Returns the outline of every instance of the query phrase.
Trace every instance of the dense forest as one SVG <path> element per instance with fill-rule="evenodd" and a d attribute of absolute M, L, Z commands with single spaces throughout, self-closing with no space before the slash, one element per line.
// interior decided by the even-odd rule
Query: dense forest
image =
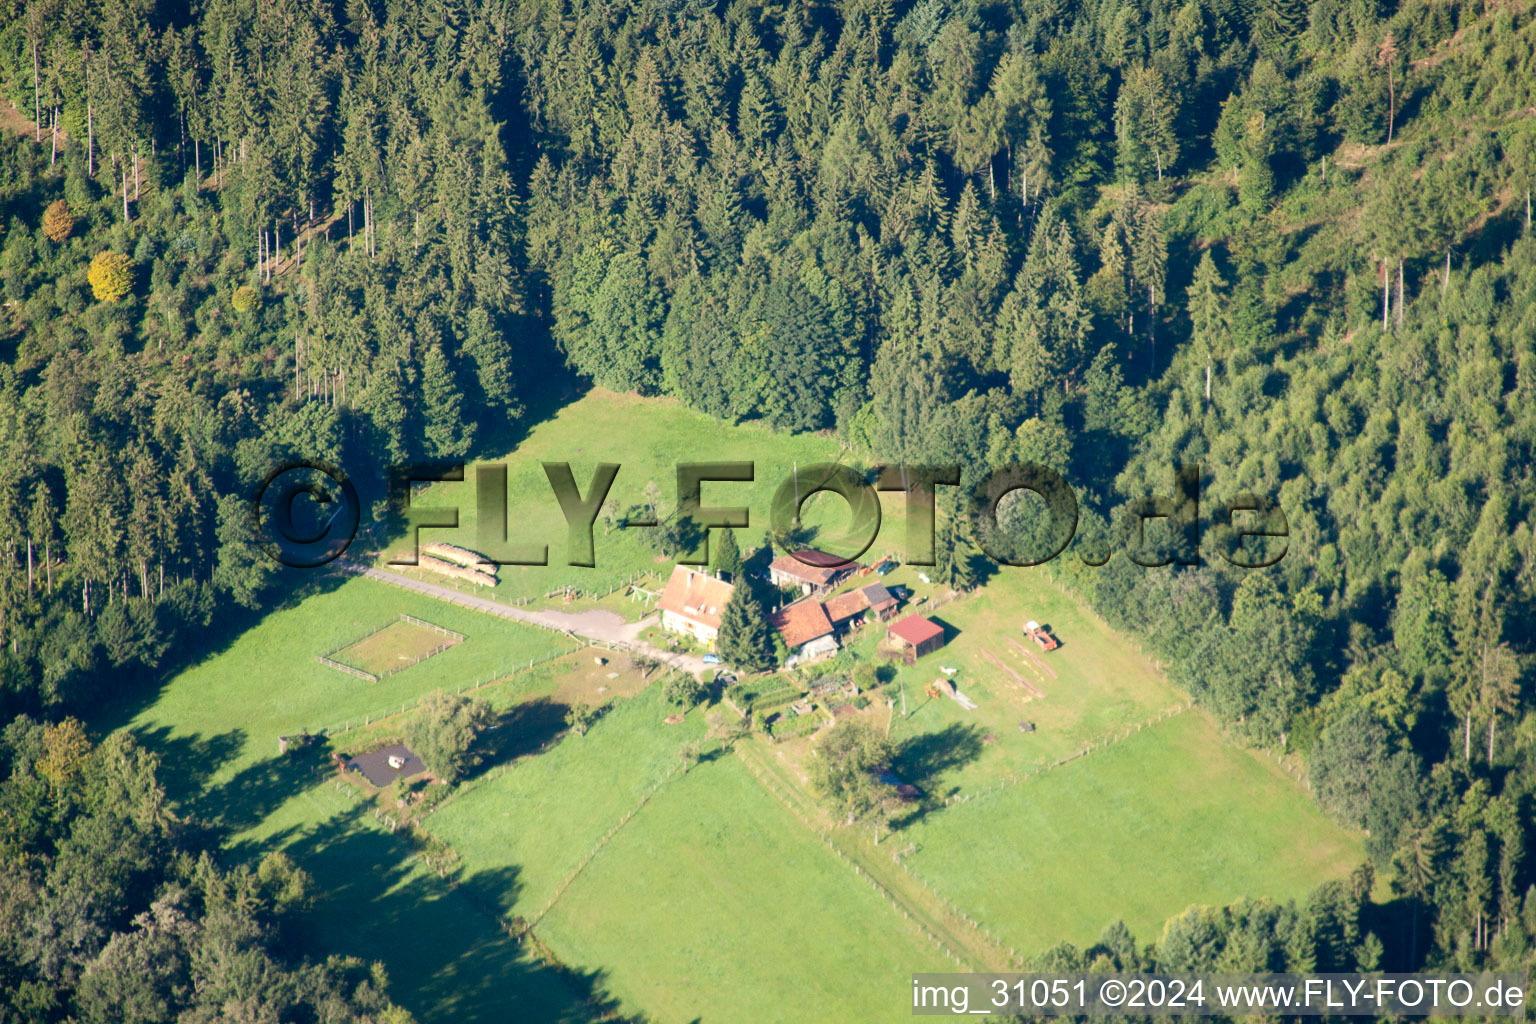
<path fill-rule="evenodd" d="M 0 882 L 0 986 L 0 1019 L 15 1021 L 72 1020 L 105 1024 L 175 1020 L 184 1022 L 308 1020 L 376 1024 L 409 1024 L 411 1016 L 388 1002 L 381 972 L 352 958 L 330 957 L 322 964 L 288 962 L 279 951 L 291 942 L 289 918 L 312 899 L 314 883 L 283 854 L 270 854 L 253 868 L 221 869 L 201 846 L 196 825 L 177 817 L 156 777 L 156 760 L 130 737 L 118 733 L 93 747 L 79 721 L 71 718 L 46 726 L 21 715 L 0 733 L 0 862 L 6 867 Z"/>
<path fill-rule="evenodd" d="M 0 142 L 4 369 L 0 371 L 0 710 L 60 721 L 115 687 L 164 672 L 185 639 L 269 599 L 273 572 L 244 531 L 243 492 L 278 456 L 436 458 L 474 455 L 571 377 L 794 431 L 831 430 L 871 459 L 962 463 L 968 483 L 1009 462 L 1040 462 L 1065 472 L 1085 505 L 1078 539 L 1051 570 L 1167 662 L 1173 676 L 1246 742 L 1303 758 L 1321 804 L 1360 828 L 1384 883 L 1354 886 L 1350 914 L 1235 909 L 1178 925 L 1206 936 L 1170 962 L 1260 968 L 1289 936 L 1348 918 L 1332 964 L 1527 965 L 1536 949 L 1536 866 L 1526 854 L 1536 782 L 1531 621 L 1535 621 L 1536 251 L 1529 224 L 1536 153 L 1536 27 L 1530 2 L 1483 0 L 1134 0 L 1085 4 L 860 0 L 838 3 L 326 2 L 6 0 L 0 20 L 0 86 L 13 108 Z M 1290 522 L 1285 556 L 1272 570 L 1096 563 L 1137 500 L 1172 491 L 1175 466 L 1199 464 L 1209 503 L 1247 492 L 1276 499 Z M 943 550 L 969 580 L 989 572 L 963 528 L 947 527 Z M 209 885 L 189 870 L 158 883 L 186 892 Z M 33 962 L 6 949 L 0 972 Z M 112 947 L 82 936 L 81 957 Z"/>

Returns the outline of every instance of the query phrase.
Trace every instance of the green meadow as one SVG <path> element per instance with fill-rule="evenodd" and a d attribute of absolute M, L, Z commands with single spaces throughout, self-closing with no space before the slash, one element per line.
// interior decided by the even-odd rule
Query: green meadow
<path fill-rule="evenodd" d="M 601 718 L 584 736 L 569 735 L 545 754 L 519 762 L 509 770 L 471 781 L 427 819 L 429 830 L 457 850 L 468 873 L 493 878 L 499 869 L 513 873 L 512 883 L 483 894 L 508 914 L 530 919 L 547 903 L 576 864 L 679 763 L 679 751 L 701 735 L 703 718 L 698 711 L 687 716 L 681 725 L 667 726 L 662 720 L 674 710 L 662 701 L 660 687 L 654 685 Z"/>
<path fill-rule="evenodd" d="M 768 792 L 736 757 L 726 756 L 667 784 L 594 859 L 544 921 L 539 933 L 566 963 L 579 967 L 606 967 L 609 989 L 627 1007 L 662 1021 L 774 1022 L 896 1020 L 910 1014 L 910 973 L 960 969 Z"/>
<path fill-rule="evenodd" d="M 591 999 L 601 991 L 596 978 L 544 964 L 531 950 L 508 941 L 495 914 L 418 863 L 408 840 L 384 828 L 350 787 L 328 781 L 302 786 L 267 817 L 260 842 L 249 839 L 234 846 L 235 855 L 282 848 L 314 877 L 318 899 L 299 925 L 317 951 L 338 951 L 385 964 L 394 997 L 424 1023 L 502 1024 L 509 1019 L 574 1024 L 592 1019 Z"/>
<path fill-rule="evenodd" d="M 937 810 L 905 830 L 901 837 L 917 847 L 905 862 L 913 873 L 1012 947 L 1036 953 L 1061 940 L 1088 946 L 1110 922 L 1122 918 L 1140 939 L 1154 939 L 1167 919 L 1193 904 L 1223 905 L 1245 898 L 1298 899 L 1323 880 L 1342 877 L 1363 859 L 1359 838 L 1328 821 L 1303 790 L 1262 757 L 1229 746 L 1203 713 L 1191 709 L 1019 783 Z"/>
<path fill-rule="evenodd" d="M 600 516 L 594 527 L 595 568 L 568 565 L 567 525 L 542 463 L 567 462 L 584 497 L 600 462 L 620 465 L 607 501 L 619 512 L 654 499 L 663 518 L 675 509 L 677 497 L 676 466 L 688 462 L 753 462 L 755 470 L 752 482 L 704 482 L 703 505 L 748 508 L 751 526 L 737 532 L 742 548 L 764 542 L 775 491 L 807 466 L 841 462 L 860 465 L 832 439 L 818 435 L 782 435 L 756 425 L 727 425 L 671 401 L 643 399 L 596 389 L 532 427 L 515 451 L 505 457 L 466 465 L 464 481 L 419 486 L 412 500 L 416 506 L 458 509 L 458 528 L 422 530 L 422 542 L 438 540 L 474 549 L 491 547 L 480 538 L 475 479 L 477 467 L 492 462 L 507 466 L 509 543 L 547 545 L 549 565 L 502 566 L 495 595 L 501 599 L 538 598 L 563 586 L 601 592 L 639 572 L 669 573 L 672 561 L 647 544 L 645 527 L 609 527 Z M 817 542 L 835 546 L 846 538 L 852 516 L 838 496 L 821 492 L 804 503 L 804 523 L 818 529 Z M 876 544 L 895 544 L 904 535 L 895 523 L 886 523 Z M 398 541 L 380 556 L 381 565 L 402 550 Z M 799 480 L 809 489 L 813 476 L 803 472 Z"/>
<path fill-rule="evenodd" d="M 577 646 L 564 636 L 469 610 L 364 578 L 351 576 L 264 616 L 259 623 L 167 682 L 154 702 L 135 714 L 127 726 L 161 754 L 174 788 L 181 781 L 190 789 L 223 789 L 221 800 L 239 807 L 240 774 L 259 775 L 263 762 L 276 762 L 278 736 L 363 723 L 367 719 L 396 713 L 428 691 L 463 686 L 508 673 Z M 404 612 L 467 635 L 464 642 L 374 683 L 321 664 L 315 657 L 353 641 Z M 249 808 L 239 816 L 253 824 L 261 819 L 259 808 Z"/>
<path fill-rule="evenodd" d="M 324 756 L 278 757 L 277 736 L 350 724 L 340 744 L 364 745 L 395 733 L 398 712 L 425 692 L 515 674 L 481 692 L 500 708 L 558 710 L 558 702 L 635 691 L 583 653 L 528 671 L 527 666 L 576 649 L 566 638 L 365 579 L 332 577 L 168 680 L 152 701 L 116 716 L 162 756 L 174 796 L 224 831 L 235 859 L 284 848 L 314 875 L 324 896 L 308 923 L 325 946 L 385 962 L 401 999 L 424 1021 L 580 1020 L 614 1007 L 661 1021 L 865 1020 L 903 1015 L 910 972 L 955 967 L 929 936 L 820 837 L 779 795 L 819 816 L 800 769 L 809 742 L 744 741 L 785 790 L 771 790 L 707 734 L 705 710 L 672 725 L 658 685 L 619 702 L 589 730 L 469 778 L 424 824 L 459 855 L 453 885 L 423 868 L 405 838 L 386 831 L 360 796 L 325 773 Z M 952 941 L 960 911 L 981 922 L 1000 944 L 1028 955 L 1061 940 L 1089 943 L 1106 923 L 1123 917 L 1144 941 L 1189 904 L 1297 896 L 1359 862 L 1359 839 L 1329 823 L 1293 779 L 1232 744 L 1124 637 L 1117 635 L 1039 570 L 1001 569 L 977 592 L 952 600 L 908 565 L 884 579 L 946 627 L 946 647 L 900 670 L 891 708 L 881 699 L 863 713 L 890 729 L 900 771 L 931 797 L 928 805 L 876 848 L 863 830 L 833 832 L 835 847 L 895 874 L 907 900 L 921 888 L 935 898 L 919 914 Z M 669 510 L 677 461 L 755 460 L 752 484 L 706 484 L 705 503 L 751 507 L 743 547 L 763 539 L 773 491 L 797 463 L 837 461 L 834 441 L 718 425 L 679 406 L 595 392 L 557 411 L 507 457 L 514 538 L 548 541 L 554 566 L 503 569 L 498 598 L 540 600 L 566 584 L 600 592 L 634 572 L 670 570 L 635 530 L 597 528 L 597 569 L 563 566 L 565 525 L 539 462 L 570 461 L 583 488 L 600 460 L 622 464 L 613 494 L 621 509 L 652 490 Z M 373 684 L 315 661 L 405 613 L 462 633 L 467 640 Z M 458 504 L 463 527 L 432 536 L 475 547 L 473 483 L 426 487 L 418 504 Z M 903 550 L 905 519 L 899 495 L 885 496 L 886 523 L 871 553 Z M 835 538 L 848 524 L 842 500 L 826 494 L 809 502 L 807 518 Z M 1050 624 L 1063 646 L 1037 658 L 1018 651 L 1023 620 Z M 953 680 L 977 708 L 924 693 L 938 679 Z M 531 942 L 515 943 L 504 929 L 515 918 L 532 925 Z M 879 635 L 875 626 L 853 643 L 868 655 Z M 690 748 L 702 757 L 684 772 L 682 753 Z M 602 606 L 630 612 L 616 596 Z"/>

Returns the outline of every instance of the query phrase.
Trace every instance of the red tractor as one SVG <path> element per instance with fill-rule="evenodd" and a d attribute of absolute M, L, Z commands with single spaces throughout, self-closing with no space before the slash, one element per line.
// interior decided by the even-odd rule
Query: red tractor
<path fill-rule="evenodd" d="M 1040 647 L 1046 653 L 1059 647 L 1059 641 L 1044 627 L 1035 621 L 1031 620 L 1025 623 L 1024 630 Z"/>

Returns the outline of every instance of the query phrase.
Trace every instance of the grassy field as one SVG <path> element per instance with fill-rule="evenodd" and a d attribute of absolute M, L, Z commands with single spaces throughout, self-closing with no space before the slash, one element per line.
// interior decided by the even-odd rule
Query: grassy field
<path fill-rule="evenodd" d="M 254 791 L 242 797 L 241 786 L 264 787 L 266 776 L 277 771 L 277 737 L 394 713 L 432 689 L 460 687 L 575 647 L 563 636 L 465 609 L 355 576 L 333 588 L 271 613 L 225 648 L 178 674 L 127 725 L 161 755 L 171 787 L 179 796 L 217 788 L 221 806 L 212 809 L 222 820 L 254 825 L 262 819 L 261 806 L 281 794 Z M 467 635 L 465 642 L 374 684 L 320 664 L 315 657 L 402 613 L 412 614 Z"/>
<path fill-rule="evenodd" d="M 538 932 L 567 964 L 605 968 L 608 989 L 629 1009 L 642 1010 L 658 1021 L 734 1022 L 896 1020 L 910 1014 L 910 973 L 959 969 L 752 778 L 740 761 L 728 754 L 668 783 L 596 857 L 546 917 Z"/>
<path fill-rule="evenodd" d="M 382 676 L 409 667 L 438 649 L 457 644 L 457 639 L 402 619 L 397 619 L 372 632 L 365 637 L 339 650 L 332 656 L 333 660 Z"/>
<path fill-rule="evenodd" d="M 1166 919 L 1192 904 L 1225 904 L 1244 897 L 1298 898 L 1322 880 L 1344 876 L 1362 858 L 1359 839 L 1328 821 L 1308 796 L 1271 763 L 1223 743 L 1212 723 L 1199 711 L 1187 711 L 1015 785 L 935 811 L 899 835 L 917 848 L 905 863 L 918 876 L 1017 949 L 1038 951 L 1060 940 L 1088 945 L 1110 921 L 1120 918 L 1144 941 L 1156 937 Z"/>
<path fill-rule="evenodd" d="M 415 861 L 409 842 L 381 826 L 351 788 L 328 781 L 300 788 L 265 819 L 262 842 L 237 843 L 233 854 L 281 846 L 314 876 L 319 899 L 302 923 L 315 955 L 343 952 L 386 964 L 393 997 L 424 1022 L 449 1021 L 471 1024 L 499 1024 L 510 1019 L 572 1024 L 592 1019 L 586 1002 L 595 979 L 551 968 L 506 938 L 493 916 Z"/>
<path fill-rule="evenodd" d="M 229 830 L 231 860 L 253 858 L 270 849 L 284 849 L 314 876 L 322 899 L 307 919 L 317 950 L 345 952 L 386 963 L 396 998 L 425 1021 L 503 1021 L 510 1011 L 521 1019 L 577 1022 L 591 1019 L 586 1001 L 597 981 L 550 968 L 505 938 L 491 908 L 477 908 L 465 895 L 417 864 L 408 842 L 381 827 L 354 791 L 323 774 L 323 756 L 277 756 L 276 736 L 390 715 L 432 688 L 456 688 L 561 651 L 575 651 L 575 645 L 555 634 L 473 612 L 359 577 L 270 614 L 228 646 L 169 680 L 151 704 L 130 714 L 127 726 L 160 755 L 166 784 L 184 806 Z M 314 657 L 403 612 L 466 634 L 466 641 L 374 684 L 320 665 Z M 627 676 L 594 683 L 590 652 L 583 650 L 479 691 L 497 707 L 568 691 L 591 692 L 603 684 L 633 688 Z M 349 734 L 343 742 L 364 741 L 381 727 Z M 471 886 L 486 887 L 489 879 L 471 879 Z M 385 732 L 399 727 L 386 718 Z"/>
<path fill-rule="evenodd" d="M 938 733 L 965 739 L 966 756 L 946 756 L 941 772 L 928 768 L 925 788 L 934 793 L 958 793 L 985 787 L 1080 749 L 1087 743 L 1153 717 L 1188 698 L 1165 680 L 1150 660 L 1055 585 L 1041 569 L 1004 569 L 982 589 L 945 604 L 930 616 L 946 628 L 946 646 L 900 672 L 908 703 L 908 718 L 896 720 L 891 733 L 899 743 Z M 1049 625 L 1062 643 L 1058 650 L 1032 658 L 1020 653 L 1015 644 L 1037 650 L 1021 629 L 1029 618 Z M 951 699 L 927 697 L 925 687 L 938 680 L 950 680 L 978 706 L 968 711 Z M 914 570 L 904 566 L 889 578 L 901 583 Z M 1013 679 L 1010 671 L 1045 696 L 1036 696 Z M 1033 733 L 1019 730 L 1024 721 L 1034 726 Z M 914 583 L 917 593 L 933 589 Z"/>
<path fill-rule="evenodd" d="M 386 962 L 400 996 L 424 1021 L 581 1020 L 608 997 L 658 1020 L 850 1020 L 904 1016 L 909 972 L 954 965 L 801 819 L 822 815 L 802 772 L 809 738 L 714 757 L 704 710 L 666 726 L 670 708 L 624 656 L 575 646 L 562 637 L 358 577 L 280 609 L 169 681 L 147 706 L 103 713 L 160 752 L 172 794 L 226 831 L 236 860 L 279 847 L 293 853 L 329 895 L 311 919 L 319 943 Z M 900 773 L 930 795 L 928 809 L 874 848 L 865 829 L 836 833 L 835 845 L 893 883 L 910 910 L 951 943 L 954 905 L 982 922 L 1003 947 L 1032 953 L 1061 939 L 1085 943 L 1118 916 L 1149 941 L 1166 918 L 1193 903 L 1297 895 L 1358 863 L 1359 839 L 1332 826 L 1279 768 L 1228 744 L 1147 659 L 1037 570 L 1003 569 L 981 591 L 955 599 L 905 565 L 882 581 L 908 590 L 909 610 L 929 613 L 946 628 L 946 646 L 898 674 L 899 687 L 862 713 L 892 735 Z M 555 566 L 503 569 L 497 598 L 639 616 L 649 607 L 624 595 L 544 601 L 562 585 L 597 594 L 641 571 L 657 586 L 670 569 L 633 530 L 596 531 L 598 569 L 563 566 L 565 525 L 539 462 L 571 461 L 582 486 L 599 460 L 623 465 L 613 494 L 622 509 L 655 483 L 665 509 L 673 501 L 677 460 L 755 460 L 755 483 L 705 485 L 705 503 L 751 506 L 743 546 L 762 541 L 772 493 L 793 465 L 837 459 L 835 441 L 723 426 L 675 405 L 593 391 L 536 426 L 508 461 L 515 539 L 549 542 Z M 398 711 L 431 689 L 457 687 L 524 669 L 479 690 L 524 737 L 427 818 L 427 827 L 460 855 L 458 889 L 417 866 L 405 841 L 381 829 L 359 797 L 323 774 L 323 757 L 277 757 L 277 736 L 350 724 L 337 746 L 358 750 L 399 731 Z M 373 684 L 314 660 L 405 613 L 467 635 L 462 643 Z M 475 547 L 473 483 L 433 486 L 418 503 L 458 505 L 464 528 L 440 538 Z M 535 754 L 560 729 L 565 704 L 626 697 L 584 736 L 567 735 Z M 521 916 L 569 971 L 538 964 L 498 929 L 497 917 Z M 1014 649 L 1026 618 L 1049 624 L 1063 647 L 1036 660 Z M 870 554 L 902 551 L 905 521 L 900 495 L 885 495 L 886 523 Z M 847 522 L 841 499 L 822 495 L 807 505 L 807 518 L 835 537 Z M 936 679 L 952 679 L 978 707 L 923 693 Z M 373 664 L 401 654 L 390 629 L 368 654 Z M 706 758 L 684 775 L 679 752 L 702 740 Z M 853 646 L 869 656 L 884 628 L 874 625 Z M 772 792 L 740 761 L 750 753 Z"/>
<path fill-rule="evenodd" d="M 567 585 L 601 593 L 638 571 L 670 571 L 671 561 L 645 545 L 645 528 L 609 529 L 600 518 L 594 527 L 595 569 L 566 565 L 568 529 L 541 462 L 568 462 L 584 496 L 598 463 L 609 462 L 621 465 L 609 498 L 620 511 L 645 500 L 648 490 L 658 497 L 663 516 L 676 506 L 676 464 L 689 461 L 754 461 L 756 478 L 750 483 L 704 483 L 704 505 L 749 507 L 751 527 L 737 532 L 741 545 L 760 544 L 767 530 L 773 494 L 783 481 L 793 479 L 795 467 L 840 460 L 837 441 L 817 435 L 786 436 L 772 433 L 758 426 L 729 426 L 673 402 L 643 399 L 596 389 L 534 426 L 513 454 L 497 460 L 508 467 L 510 541 L 549 545 L 549 566 L 502 566 L 495 596 L 502 599 L 537 598 Z M 460 525 L 456 530 L 424 530 L 421 537 L 478 549 L 475 467 L 466 466 L 464 482 L 422 486 L 412 502 L 420 506 L 457 507 Z M 805 522 L 824 528 L 823 543 L 843 536 L 850 520 L 846 504 L 834 494 L 818 494 L 805 503 Z M 902 534 L 884 527 L 881 543 Z"/>
<path fill-rule="evenodd" d="M 532 918 L 549 900 L 569 873 L 606 833 L 679 763 L 679 749 L 702 734 L 703 715 L 695 711 L 679 726 L 663 725 L 663 719 L 675 709 L 661 701 L 661 687 L 653 686 L 598 721 L 585 736 L 569 735 L 544 755 L 521 762 L 509 770 L 470 783 L 428 819 L 429 831 L 448 842 L 459 854 L 468 873 L 494 879 L 497 870 L 515 869 L 515 879 L 484 894 L 507 914 Z"/>

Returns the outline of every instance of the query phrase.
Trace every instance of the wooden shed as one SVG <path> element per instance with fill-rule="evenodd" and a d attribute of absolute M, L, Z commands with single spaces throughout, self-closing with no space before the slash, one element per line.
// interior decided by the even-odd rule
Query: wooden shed
<path fill-rule="evenodd" d="M 922 615 L 914 614 L 904 618 L 888 627 L 888 636 L 893 646 L 909 654 L 909 662 L 934 651 L 944 645 L 944 628 Z"/>

